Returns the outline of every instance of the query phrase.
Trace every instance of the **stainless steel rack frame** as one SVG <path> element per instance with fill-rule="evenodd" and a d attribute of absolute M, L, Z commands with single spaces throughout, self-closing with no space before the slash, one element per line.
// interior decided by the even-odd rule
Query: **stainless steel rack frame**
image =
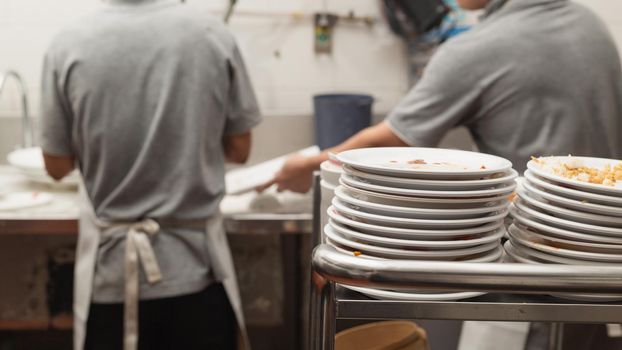
<path fill-rule="evenodd" d="M 549 296 L 558 293 L 603 294 L 622 294 L 622 266 L 583 266 L 442 262 L 398 260 L 390 262 L 360 258 L 344 254 L 327 245 L 321 243 L 321 230 L 319 226 L 319 192 L 316 185 L 314 241 L 318 244 L 312 253 L 311 317 L 308 341 L 310 350 L 334 350 L 336 319 L 411 319 L 510 321 L 533 321 L 552 322 L 549 349 L 560 349 L 564 323 L 622 323 L 622 303 L 595 303 L 567 301 Z M 340 284 L 391 289 L 424 289 L 454 291 L 482 291 L 491 293 L 480 297 L 452 302 L 432 301 L 407 301 L 375 300 L 343 288 Z"/>

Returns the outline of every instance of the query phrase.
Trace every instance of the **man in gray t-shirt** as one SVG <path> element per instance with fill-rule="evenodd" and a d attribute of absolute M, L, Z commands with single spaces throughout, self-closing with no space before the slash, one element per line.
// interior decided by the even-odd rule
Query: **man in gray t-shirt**
<path fill-rule="evenodd" d="M 105 5 L 102 9 L 67 28 L 55 37 L 45 56 L 42 97 L 42 146 L 50 175 L 59 178 L 76 165 L 83 177 L 91 214 L 82 223 L 80 236 L 93 233 L 84 231 L 89 223 L 100 228 L 90 300 L 96 305 L 121 305 L 126 299 L 126 230 L 102 230 L 101 221 L 118 223 L 154 219 L 161 223 L 159 233 L 148 238 L 163 278 L 154 284 L 141 273 L 139 295 L 142 301 L 166 300 L 202 293 L 217 283 L 211 270 L 215 257 L 208 255 L 208 237 L 214 232 L 205 232 L 205 221 L 218 215 L 219 204 L 225 192 L 224 161 L 244 162 L 248 155 L 250 144 L 250 131 L 261 119 L 254 93 L 241 56 L 233 37 L 223 25 L 198 14 L 185 5 L 170 1 L 117 0 Z M 89 335 L 101 337 L 85 342 L 88 346 L 112 337 L 92 331 L 90 325 L 100 309 L 93 307 L 89 319 Z M 200 302 L 195 312 L 217 316 L 217 310 L 200 309 Z M 180 337 L 192 338 L 181 329 L 188 322 L 179 322 Z M 141 336 L 142 348 L 154 333 Z M 162 221 L 178 222 L 167 226 Z M 208 329 L 206 321 L 201 337 Z M 105 322 L 98 322 L 103 330 Z M 170 348 L 184 347 L 178 344 Z"/>
<path fill-rule="evenodd" d="M 586 8 L 568 0 L 457 0 L 464 9 L 486 10 L 481 23 L 469 32 L 446 42 L 432 58 L 421 79 L 394 109 L 384 122 L 364 130 L 343 143 L 315 157 L 295 156 L 289 159 L 279 173 L 261 188 L 276 184 L 280 190 L 308 191 L 312 183 L 312 173 L 330 154 L 356 148 L 386 146 L 405 146 L 434 147 L 449 130 L 458 126 L 467 126 L 480 151 L 497 155 L 510 159 L 517 170 L 524 171 L 531 156 L 560 155 L 592 156 L 621 159 L 622 155 L 622 80 L 621 63 L 615 44 L 602 21 Z M 606 349 L 602 345 L 589 344 L 603 333 L 603 327 L 590 326 L 568 335 L 572 349 Z M 543 349 L 542 337 L 533 336 L 529 341 L 529 349 Z M 606 343 L 618 349 L 619 343 L 608 339 Z"/>
<path fill-rule="evenodd" d="M 602 21 L 586 8 L 568 0 L 458 0 L 459 5 L 467 9 L 485 9 L 483 19 L 474 29 L 443 44 L 432 58 L 421 79 L 393 110 L 384 122 L 362 131 L 345 142 L 313 158 L 293 157 L 266 187 L 276 183 L 280 188 L 304 192 L 311 187 L 311 173 L 331 152 L 335 153 L 354 148 L 382 146 L 401 146 L 434 147 L 451 128 L 467 126 L 480 151 L 508 158 L 522 172 L 531 156 L 567 154 L 616 158 L 622 157 L 622 76 L 620 59 L 615 44 Z"/>
<path fill-rule="evenodd" d="M 516 169 L 523 171 L 530 156 L 561 155 L 571 154 L 609 158 L 620 157 L 622 150 L 622 76 L 620 60 L 614 43 L 603 23 L 592 13 L 583 7 L 567 0 L 496 0 L 491 2 L 482 23 L 466 34 L 451 40 L 440 48 L 427 68 L 423 78 L 391 113 L 387 121 L 393 132 L 410 145 L 423 147 L 436 146 L 446 131 L 457 126 L 466 126 L 472 135 L 480 151 L 501 156 L 511 160 Z"/>

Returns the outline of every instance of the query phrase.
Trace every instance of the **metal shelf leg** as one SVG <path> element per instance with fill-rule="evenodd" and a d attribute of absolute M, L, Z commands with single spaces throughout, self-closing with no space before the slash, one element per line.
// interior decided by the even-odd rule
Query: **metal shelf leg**
<path fill-rule="evenodd" d="M 311 312 L 311 318 L 309 335 L 309 350 L 334 350 L 334 341 L 336 329 L 335 296 L 335 286 L 334 282 L 329 282 L 317 275 L 318 279 L 314 278 L 314 284 L 312 289 Z"/>
<path fill-rule="evenodd" d="M 549 341 L 549 345 L 548 350 L 562 350 L 563 348 L 564 323 L 552 323 L 550 328 Z"/>

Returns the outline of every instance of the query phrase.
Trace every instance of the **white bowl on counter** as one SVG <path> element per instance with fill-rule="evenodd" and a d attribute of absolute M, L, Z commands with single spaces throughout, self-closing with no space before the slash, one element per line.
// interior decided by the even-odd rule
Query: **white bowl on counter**
<path fill-rule="evenodd" d="M 32 182 L 44 184 L 57 187 L 77 187 L 80 182 L 79 172 L 76 169 L 60 181 L 55 180 L 47 174 L 45 167 L 41 148 L 35 147 L 31 148 L 18 149 L 12 152 L 7 156 L 8 163 L 19 171 L 21 175 L 22 175 Z"/>
<path fill-rule="evenodd" d="M 338 186 L 340 177 L 343 171 L 341 166 L 337 163 L 330 160 L 328 160 L 321 163 L 320 167 L 320 171 L 321 179 L 326 182 L 334 186 Z"/>

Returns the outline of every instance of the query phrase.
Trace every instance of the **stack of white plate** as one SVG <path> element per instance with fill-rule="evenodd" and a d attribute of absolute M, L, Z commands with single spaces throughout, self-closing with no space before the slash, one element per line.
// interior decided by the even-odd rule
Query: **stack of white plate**
<path fill-rule="evenodd" d="M 330 219 L 324 230 L 326 242 L 342 252 L 355 255 L 361 258 L 380 259 L 389 262 L 393 259 L 483 262 L 498 261 L 502 254 L 500 239 L 505 233 L 503 222 L 507 213 L 508 197 L 514 192 L 517 173 L 512 169 L 510 161 L 494 156 L 466 151 L 420 148 L 376 148 L 348 151 L 338 155 L 344 171 L 340 178 L 340 186 L 335 189 L 335 195 L 328 213 Z M 459 293 L 401 292 L 353 287 L 348 287 L 374 297 L 409 300 L 453 300 L 476 296 L 482 294 L 473 292 Z"/>
<path fill-rule="evenodd" d="M 600 169 L 607 165 L 614 165 L 622 162 L 614 160 L 582 157 L 546 157 L 537 161 L 533 160 L 528 163 L 528 169 L 525 173 L 525 179 L 518 189 L 518 197 L 509 209 L 515 222 L 509 228 L 510 239 L 505 245 L 506 252 L 513 262 L 539 264 L 600 265 L 622 264 L 622 187 L 588 183 L 556 175 L 552 170 L 551 164 L 563 166 L 565 162 L 574 166 L 580 165 Z M 557 294 L 557 296 L 570 299 L 594 301 L 622 300 L 622 295 Z"/>

